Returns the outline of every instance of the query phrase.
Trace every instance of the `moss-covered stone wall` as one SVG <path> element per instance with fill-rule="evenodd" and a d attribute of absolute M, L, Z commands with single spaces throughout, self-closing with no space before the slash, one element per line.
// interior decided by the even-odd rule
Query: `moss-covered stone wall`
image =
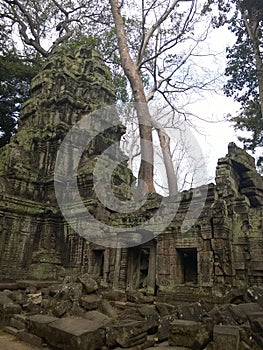
<path fill-rule="evenodd" d="M 163 231 L 158 220 L 152 224 L 153 231 L 161 233 L 154 237 L 151 231 L 147 232 L 149 239 L 138 246 L 142 231 L 136 227 L 151 218 L 159 207 L 162 197 L 152 195 L 140 210 L 127 214 L 105 208 L 94 194 L 93 172 L 98 156 L 110 145 L 119 141 L 125 129 L 118 123 L 92 140 L 82 158 L 78 170 L 78 187 L 83 202 L 96 219 L 111 226 L 107 234 L 115 239 L 122 235 L 138 242 L 135 247 L 111 248 L 103 246 L 103 238 L 100 244 L 91 243 L 73 230 L 71 223 L 76 227 L 81 224 L 82 207 L 75 203 L 72 216 L 65 221 L 57 204 L 54 188 L 54 172 L 58 149 L 68 131 L 86 114 L 115 102 L 114 91 L 109 70 L 95 51 L 85 47 L 81 47 L 71 54 L 61 47 L 53 54 L 33 81 L 31 98 L 24 104 L 18 131 L 9 144 L 0 150 L 0 273 L 2 279 L 32 278 L 37 279 L 58 279 L 73 273 L 87 272 L 104 286 L 116 289 L 141 289 L 148 293 L 177 293 L 177 297 L 191 297 L 187 293 L 216 293 L 231 286 L 238 287 L 263 283 L 263 179 L 256 171 L 253 158 L 234 144 L 229 145 L 228 154 L 219 160 L 216 172 L 216 183 L 184 192 L 170 200 L 178 205 L 178 210 L 170 224 Z M 115 194 L 122 199 L 130 199 L 130 186 L 134 178 L 123 159 L 114 174 Z M 89 120 L 88 130 L 99 129 L 98 120 L 94 117 Z M 86 237 L 101 236 L 102 230 L 94 226 Z M 191 216 L 187 216 L 190 204 L 193 214 L 203 207 L 193 225 Z M 66 197 L 71 191 L 70 179 L 62 196 Z M 190 226 L 187 231 L 181 227 L 186 225 Z M 124 231 L 118 233 L 116 227 Z M 71 157 L 75 157 L 73 148 Z M 64 164 L 66 169 L 71 164 Z"/>

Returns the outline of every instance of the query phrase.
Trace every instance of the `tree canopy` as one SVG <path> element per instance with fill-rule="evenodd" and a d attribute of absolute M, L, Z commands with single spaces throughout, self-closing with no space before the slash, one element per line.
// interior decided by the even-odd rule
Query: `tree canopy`
<path fill-rule="evenodd" d="M 244 136 L 238 137 L 243 143 L 245 148 L 254 151 L 259 147 L 263 146 L 263 2 L 260 0 L 232 0 L 228 1 L 222 0 L 210 0 L 207 4 L 216 3 L 219 10 L 219 16 L 213 20 L 216 26 L 227 25 L 230 31 L 235 34 L 236 40 L 233 46 L 227 48 L 227 65 L 225 73 L 227 77 L 227 81 L 224 87 L 224 91 L 227 96 L 232 96 L 235 100 L 241 104 L 240 114 L 229 116 L 229 120 L 233 122 L 237 130 L 245 131 Z M 262 157 L 259 157 L 258 164 L 262 162 Z"/>
<path fill-rule="evenodd" d="M 198 0 L 157 0 L 153 1 L 143 0 L 138 2 L 130 0 L 122 1 L 113 0 L 108 2 L 102 1 L 67 1 L 47 0 L 40 3 L 35 0 L 0 0 L 0 17 L 9 32 L 9 39 L 14 42 L 14 34 L 24 46 L 24 52 L 37 52 L 44 57 L 48 57 L 55 47 L 65 42 L 69 45 L 73 45 L 78 41 L 87 41 L 102 51 L 105 62 L 110 65 L 117 88 L 117 96 L 123 100 L 128 100 L 128 91 L 132 100 L 138 104 L 137 116 L 139 121 L 140 139 L 152 143 L 152 136 L 153 128 L 157 131 L 163 150 L 165 147 L 164 158 L 170 165 L 166 168 L 171 170 L 170 174 L 172 193 L 175 193 L 175 176 L 169 153 L 169 139 L 162 127 L 149 112 L 148 105 L 152 99 L 160 99 L 164 105 L 168 105 L 174 114 L 179 114 L 186 118 L 185 110 L 180 110 L 178 103 L 179 97 L 192 91 L 206 89 L 215 81 L 216 77 L 200 75 L 200 68 L 194 65 L 192 58 L 206 53 L 198 51 L 199 44 L 206 39 L 210 23 L 202 21 L 203 14 Z M 153 158 L 151 149 L 144 150 L 145 142 L 141 142 L 142 161 L 143 165 L 138 175 L 146 183 L 150 192 L 154 191 L 153 180 Z M 150 160 L 146 162 L 143 160 L 144 154 Z M 125 89 L 128 81 L 131 88 Z M 140 118 L 148 116 L 144 121 Z"/>
<path fill-rule="evenodd" d="M 0 56 L 0 147 L 1 147 L 8 143 L 12 135 L 15 131 L 17 122 L 23 102 L 28 98 L 29 94 L 31 78 L 35 75 L 39 68 L 35 61 L 34 63 L 27 61 L 14 52 L 3 52 Z"/>

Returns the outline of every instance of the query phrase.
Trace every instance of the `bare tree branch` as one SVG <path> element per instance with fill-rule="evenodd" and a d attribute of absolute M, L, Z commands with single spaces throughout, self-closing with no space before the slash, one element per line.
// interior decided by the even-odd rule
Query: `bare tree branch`
<path fill-rule="evenodd" d="M 154 33 L 160 26 L 168 17 L 172 12 L 176 6 L 180 1 L 181 0 L 173 0 L 172 4 L 168 7 L 155 23 L 154 23 L 145 36 L 140 49 L 137 60 L 137 64 L 140 65 L 142 60 L 143 55 L 144 56 L 146 48 L 148 44 Z"/>

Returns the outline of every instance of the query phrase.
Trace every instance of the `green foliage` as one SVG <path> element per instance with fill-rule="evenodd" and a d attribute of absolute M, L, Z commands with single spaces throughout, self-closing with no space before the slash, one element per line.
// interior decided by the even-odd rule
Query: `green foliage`
<path fill-rule="evenodd" d="M 206 10 L 211 9 L 212 3 L 218 6 L 219 15 L 213 20 L 216 27 L 227 25 L 229 29 L 236 37 L 236 41 L 232 47 L 227 48 L 227 65 L 225 73 L 228 79 L 224 87 L 224 91 L 227 96 L 232 96 L 235 100 L 241 104 L 240 113 L 236 116 L 228 116 L 229 120 L 233 122 L 236 130 L 245 131 L 244 135 L 238 138 L 243 142 L 244 148 L 254 151 L 259 147 L 263 147 L 263 119 L 261 105 L 263 102 L 260 97 L 259 90 L 259 76 L 261 72 L 257 71 L 256 64 L 256 46 L 262 47 L 263 43 L 262 31 L 263 29 L 263 4 L 262 0 L 232 0 L 228 1 L 224 0 L 208 0 Z M 248 32 L 248 28 L 245 24 L 245 20 L 254 28 L 252 34 Z M 263 160 L 259 157 L 259 163 Z"/>
<path fill-rule="evenodd" d="M 258 81 L 252 42 L 249 38 L 245 30 L 241 25 L 237 31 L 238 25 L 235 27 L 237 39 L 233 47 L 227 49 L 227 67 L 225 73 L 228 78 L 228 80 L 224 87 L 224 91 L 227 96 L 233 96 L 236 101 L 240 102 L 242 107 L 238 116 L 230 116 L 230 121 L 234 122 L 234 126 L 236 130 L 244 131 L 246 136 L 239 136 L 239 140 L 243 142 L 244 148 L 254 152 L 257 147 L 263 146 L 263 121 L 261 111 L 261 103 L 258 90 Z"/>
<path fill-rule="evenodd" d="M 246 104 L 251 98 L 255 100 L 258 96 L 258 85 L 256 68 L 255 63 L 255 59 L 253 50 L 253 46 L 244 29 L 242 26 L 237 34 L 236 32 L 237 38 L 236 42 L 231 48 L 227 48 L 227 66 L 224 74 L 228 77 L 228 80 L 224 87 L 225 94 L 228 96 L 233 96 L 236 101 L 241 102 L 242 106 L 246 109 Z"/>
<path fill-rule="evenodd" d="M 4 54 L 0 55 L 0 147 L 1 147 L 8 143 L 10 138 L 15 132 L 17 122 L 20 112 L 22 104 L 28 97 L 29 93 L 31 79 L 36 73 L 40 66 L 35 62 L 34 64 L 28 63 L 17 54 L 13 52 L 9 52 Z"/>
<path fill-rule="evenodd" d="M 98 49 L 99 46 L 101 42 L 101 39 L 98 37 L 92 35 L 88 36 L 80 32 L 75 32 L 68 40 L 65 44 L 69 51 L 74 51 L 78 46 L 83 45 L 87 45 L 91 47 L 91 48 Z"/>
<path fill-rule="evenodd" d="M 115 73 L 113 76 L 113 82 L 116 89 L 116 96 L 117 100 L 124 102 L 124 103 L 129 101 L 129 95 L 127 91 L 127 81 L 126 77 L 122 74 L 118 73 Z"/>
<path fill-rule="evenodd" d="M 230 119 L 234 124 L 236 129 L 243 131 L 250 132 L 248 133 L 252 136 L 242 137 L 240 135 L 239 139 L 244 143 L 244 148 L 250 150 L 254 151 L 258 147 L 263 147 L 263 120 L 261 117 L 261 107 L 258 99 L 256 100 L 247 100 L 246 105 L 242 111 L 238 116 L 232 117 Z M 263 159 L 259 159 L 258 166 L 262 160 Z"/>

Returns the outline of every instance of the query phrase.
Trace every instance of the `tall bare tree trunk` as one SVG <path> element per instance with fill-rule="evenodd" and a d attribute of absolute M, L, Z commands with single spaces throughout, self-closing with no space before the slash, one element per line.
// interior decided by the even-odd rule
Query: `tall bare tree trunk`
<path fill-rule="evenodd" d="M 254 50 L 256 65 L 256 71 L 259 87 L 259 93 L 261 108 L 261 118 L 263 118 L 263 65 L 262 58 L 260 52 L 259 45 L 254 45 Z"/>
<path fill-rule="evenodd" d="M 152 123 L 158 134 L 160 144 L 162 151 L 163 159 L 166 171 L 166 172 L 168 183 L 169 196 L 176 195 L 178 192 L 177 178 L 175 173 L 170 147 L 170 138 L 164 129 L 158 121 L 154 119 L 152 119 Z"/>
<path fill-rule="evenodd" d="M 139 123 L 140 140 L 141 148 L 141 161 L 138 179 L 138 193 L 144 193 L 148 192 L 151 193 L 155 192 L 153 177 L 154 173 L 153 166 L 153 154 L 152 131 L 151 117 L 147 103 L 142 80 L 137 66 L 130 56 L 122 17 L 118 5 L 118 0 L 110 0 L 111 9 L 115 25 L 115 27 L 118 43 L 119 52 L 120 54 L 121 64 L 128 79 L 131 85 L 132 90 L 135 103 L 135 107 Z"/>

